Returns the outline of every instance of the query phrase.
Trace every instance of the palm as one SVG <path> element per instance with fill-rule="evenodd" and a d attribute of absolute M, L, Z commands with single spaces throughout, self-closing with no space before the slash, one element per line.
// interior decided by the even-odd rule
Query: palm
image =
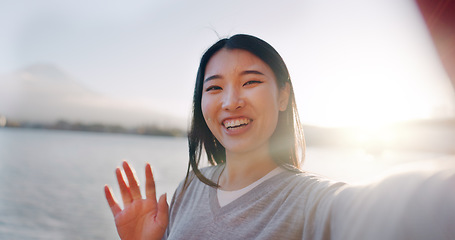
<path fill-rule="evenodd" d="M 158 221 L 156 217 L 157 213 L 157 204 L 151 200 L 147 199 L 135 200 L 130 206 L 129 206 L 115 216 L 115 221 L 119 235 L 120 235 L 121 239 L 152 239 L 157 238 L 155 233 L 164 233 L 166 227 L 166 223 L 162 223 Z M 161 237 L 158 237 L 159 240 Z"/>
<path fill-rule="evenodd" d="M 122 240 L 151 239 L 161 239 L 164 234 L 168 221 L 168 207 L 166 202 L 165 195 L 161 196 L 159 202 L 157 202 L 155 192 L 155 186 L 152 173 L 149 164 L 146 168 L 146 199 L 143 199 L 140 193 L 138 184 L 134 172 L 125 161 L 124 166 L 125 172 L 128 178 L 129 187 L 125 182 L 119 168 L 116 172 L 123 200 L 125 206 L 122 211 L 115 200 L 108 186 L 105 187 L 106 197 L 114 215 L 116 227 L 119 235 Z"/>

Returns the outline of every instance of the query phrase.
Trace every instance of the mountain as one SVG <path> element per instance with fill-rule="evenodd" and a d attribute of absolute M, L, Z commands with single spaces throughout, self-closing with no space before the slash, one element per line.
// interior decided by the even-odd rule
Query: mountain
<path fill-rule="evenodd" d="M 54 65 L 46 64 L 37 64 L 0 77 L 0 115 L 4 115 L 9 118 L 22 121 L 51 122 L 59 120 L 64 120 L 77 122 L 91 123 L 118 124 L 126 126 L 151 125 L 157 125 L 169 127 L 184 127 L 186 123 L 184 119 L 180 119 L 160 113 L 149 107 L 144 103 L 128 99 L 123 99 L 104 96 L 93 91 L 81 85 L 68 74 Z"/>

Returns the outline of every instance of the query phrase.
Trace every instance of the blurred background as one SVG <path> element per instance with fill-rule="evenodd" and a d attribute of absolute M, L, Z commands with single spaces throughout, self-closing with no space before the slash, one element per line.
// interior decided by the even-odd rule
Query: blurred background
<path fill-rule="evenodd" d="M 431 159 L 450 162 L 455 152 L 455 96 L 450 69 L 442 57 L 448 48 L 453 52 L 454 32 L 438 29 L 438 18 L 451 7 L 443 4 L 425 5 L 425 1 L 360 0 L 328 1 L 201 1 L 105 1 L 8 0 L 0 2 L 0 172 L 0 239 L 117 239 L 112 216 L 103 196 L 103 184 L 115 185 L 114 169 L 125 158 L 134 164 L 142 181 L 145 162 L 151 162 L 156 176 L 158 193 L 167 192 L 169 197 L 185 175 L 187 164 L 187 145 L 185 137 L 190 115 L 193 87 L 200 57 L 205 50 L 220 38 L 243 32 L 260 37 L 275 47 L 287 63 L 294 86 L 299 110 L 307 141 L 307 150 L 304 170 L 316 172 L 334 179 L 355 184 L 364 182 L 403 164 L 421 162 Z M 442 48 L 435 46 L 435 33 L 443 33 Z"/>

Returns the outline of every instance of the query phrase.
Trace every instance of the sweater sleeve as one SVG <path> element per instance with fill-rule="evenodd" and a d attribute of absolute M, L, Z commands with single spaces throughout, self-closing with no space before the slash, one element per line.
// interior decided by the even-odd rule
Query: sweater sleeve
<path fill-rule="evenodd" d="M 383 178 L 375 182 L 360 186 L 348 186 L 341 190 L 333 204 L 333 217 L 331 223 L 332 239 L 372 239 L 455 239 L 455 168 L 451 167 L 435 171 L 427 166 L 422 168 L 387 175 Z"/>
<path fill-rule="evenodd" d="M 174 216 L 172 216 L 174 206 L 176 201 L 177 195 L 181 193 L 183 188 L 184 181 L 182 181 L 178 186 L 174 192 L 173 196 L 170 203 L 169 212 L 169 222 L 162 240 L 167 240 L 168 236 L 169 236 L 170 226 L 173 222 Z"/>
<path fill-rule="evenodd" d="M 306 221 L 303 230 L 303 239 L 310 239 L 327 240 L 332 239 L 331 222 L 334 200 L 339 191 L 346 184 L 341 182 L 334 182 L 324 179 L 320 179 L 312 185 L 310 194 L 307 195 L 308 198 L 306 202 L 307 206 L 304 213 Z"/>
<path fill-rule="evenodd" d="M 191 171 L 188 176 L 186 189 L 184 189 L 185 185 L 185 180 L 182 180 L 179 185 L 176 189 L 173 195 L 172 199 L 170 203 L 169 214 L 169 222 L 165 234 L 162 239 L 167 240 L 173 229 L 180 223 L 176 223 L 180 220 L 179 217 L 179 211 L 182 206 L 182 202 L 184 198 L 192 198 L 192 196 L 197 195 L 199 191 L 194 187 L 202 184 L 194 184 L 200 182 L 196 175 Z M 213 165 L 212 167 L 207 167 L 200 169 L 202 174 L 203 174 L 207 177 L 211 177 L 211 176 L 216 169 Z M 201 185 L 204 186 L 206 185 Z"/>

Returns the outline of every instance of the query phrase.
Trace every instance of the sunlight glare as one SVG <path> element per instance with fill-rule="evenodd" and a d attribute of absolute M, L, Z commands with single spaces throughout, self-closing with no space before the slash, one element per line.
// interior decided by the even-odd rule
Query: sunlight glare
<path fill-rule="evenodd" d="M 306 35 L 301 38 L 305 43 L 300 50 L 303 54 L 299 55 L 299 59 L 291 59 L 290 67 L 294 69 L 294 79 L 302 81 L 295 81 L 296 97 L 302 120 L 306 124 L 327 127 L 347 127 L 376 128 L 393 123 L 421 119 L 451 118 L 455 116 L 455 96 L 447 74 L 443 69 L 427 31 L 416 8 L 409 3 L 393 7 L 394 13 L 383 12 L 366 4 L 357 5 L 360 14 L 352 16 L 350 20 L 335 17 L 343 10 L 321 8 L 318 16 L 307 20 L 305 27 L 314 30 L 327 29 L 323 31 L 313 31 L 311 35 Z M 329 20 L 324 14 L 331 14 L 338 21 Z M 318 22 L 318 26 L 312 26 L 311 22 Z M 405 22 L 397 24 L 400 19 Z"/>

